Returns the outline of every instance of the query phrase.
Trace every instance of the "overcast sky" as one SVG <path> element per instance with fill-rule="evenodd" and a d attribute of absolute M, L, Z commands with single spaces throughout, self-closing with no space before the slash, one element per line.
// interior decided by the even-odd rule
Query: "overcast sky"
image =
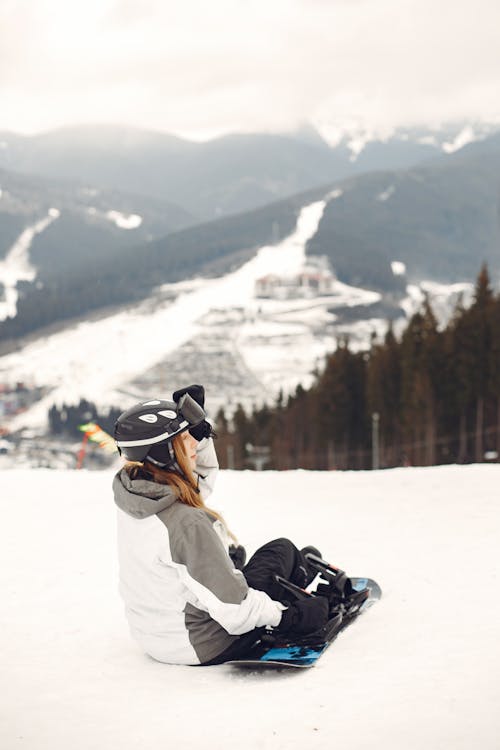
<path fill-rule="evenodd" d="M 500 2 L 494 0 L 177 0 L 0 0 L 0 128 L 29 133 L 69 124 L 113 122 L 202 138 L 230 131 L 284 130 L 307 120 L 326 126 L 345 121 L 358 121 L 381 129 L 399 124 L 430 123 L 460 118 L 500 118 Z"/>

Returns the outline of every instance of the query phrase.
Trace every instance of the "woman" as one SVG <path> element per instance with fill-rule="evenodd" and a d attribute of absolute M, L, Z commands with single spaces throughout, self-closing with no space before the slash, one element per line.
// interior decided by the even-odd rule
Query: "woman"
<path fill-rule="evenodd" d="M 275 572 L 304 588 L 314 577 L 303 554 L 289 540 L 279 539 L 262 547 L 241 571 L 235 566 L 228 552 L 234 540 L 220 515 L 206 506 L 203 499 L 211 493 L 218 468 L 211 430 L 204 411 L 204 388 L 195 384 L 175 392 L 172 401 L 156 399 L 139 403 L 119 416 L 115 426 L 115 441 L 127 463 L 114 478 L 113 487 L 118 513 L 118 542 L 121 591 L 131 632 L 146 653 L 159 661 L 177 664 L 216 664 L 245 654 L 265 627 L 300 634 L 312 633 L 327 624 L 329 604 L 327 597 L 318 596 L 288 604 L 285 591 L 274 579 Z"/>

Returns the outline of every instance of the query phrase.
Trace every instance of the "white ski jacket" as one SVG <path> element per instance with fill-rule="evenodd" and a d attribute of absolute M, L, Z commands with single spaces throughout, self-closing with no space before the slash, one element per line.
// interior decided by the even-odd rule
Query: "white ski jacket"
<path fill-rule="evenodd" d="M 215 658 L 232 644 L 238 636 L 257 627 L 279 624 L 284 606 L 273 600 L 264 592 L 249 588 L 242 573 L 235 568 L 228 554 L 229 540 L 225 527 L 202 510 L 190 507 L 180 502 L 171 487 L 143 479 L 131 479 L 123 468 L 115 477 L 113 483 L 115 502 L 118 507 L 118 539 L 120 590 L 132 635 L 147 654 L 160 661 L 175 664 L 200 664 Z M 198 445 L 197 470 L 204 499 L 210 493 L 219 469 L 212 439 L 203 439 Z"/>

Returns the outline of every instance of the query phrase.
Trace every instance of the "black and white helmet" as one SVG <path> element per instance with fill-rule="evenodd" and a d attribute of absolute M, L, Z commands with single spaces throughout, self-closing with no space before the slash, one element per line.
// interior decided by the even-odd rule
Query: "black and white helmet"
<path fill-rule="evenodd" d="M 115 423 L 114 434 L 115 441 L 120 453 L 128 460 L 141 462 L 147 459 L 161 466 L 167 466 L 175 464 L 175 455 L 171 444 L 173 439 L 185 431 L 201 423 L 206 417 L 204 410 L 187 392 L 177 402 L 163 399 L 153 399 L 136 404 L 121 414 Z"/>

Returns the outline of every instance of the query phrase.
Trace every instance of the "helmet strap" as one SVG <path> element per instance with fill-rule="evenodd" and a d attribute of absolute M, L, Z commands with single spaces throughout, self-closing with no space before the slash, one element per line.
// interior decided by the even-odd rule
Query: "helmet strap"
<path fill-rule="evenodd" d="M 148 454 L 144 460 L 149 462 L 161 468 L 167 469 L 177 474 L 182 478 L 187 481 L 187 478 L 179 465 L 176 459 L 175 452 L 172 444 L 169 440 L 167 443 L 167 447 L 170 459 L 169 461 L 165 462 L 161 462 L 155 459 Z M 199 493 L 198 483 L 195 491 Z"/>

